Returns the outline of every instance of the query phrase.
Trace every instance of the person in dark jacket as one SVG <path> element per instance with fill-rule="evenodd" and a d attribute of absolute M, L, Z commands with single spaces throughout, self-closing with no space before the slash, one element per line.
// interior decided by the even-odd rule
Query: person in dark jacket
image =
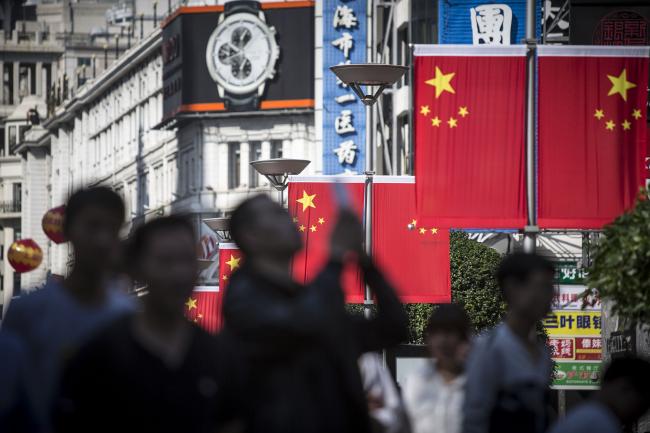
<path fill-rule="evenodd" d="M 251 432 L 278 433 L 364 433 L 370 431 L 367 401 L 363 392 L 357 361 L 361 353 L 386 348 L 407 338 L 407 317 L 393 289 L 362 249 L 363 234 L 359 219 L 350 211 L 342 210 L 331 237 L 329 261 L 318 277 L 308 287 L 297 284 L 291 277 L 291 259 L 301 246 L 299 233 L 285 210 L 265 196 L 257 196 L 242 203 L 231 217 L 231 235 L 244 254 L 244 265 L 231 278 L 224 302 L 225 330 L 243 345 L 250 367 L 248 396 L 252 414 L 247 426 Z M 347 313 L 340 281 L 344 259 L 350 255 L 355 256 L 376 299 L 377 314 L 369 319 Z"/>

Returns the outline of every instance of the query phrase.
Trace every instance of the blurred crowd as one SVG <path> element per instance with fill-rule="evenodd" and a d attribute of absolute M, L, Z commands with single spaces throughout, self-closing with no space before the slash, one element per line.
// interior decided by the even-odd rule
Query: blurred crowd
<path fill-rule="evenodd" d="M 553 364 L 544 337 L 537 332 L 537 324 L 549 312 L 554 292 L 554 265 L 538 255 L 519 253 L 504 256 L 496 277 L 508 308 L 502 324 L 476 337 L 467 313 L 457 303 L 437 306 L 427 322 L 425 340 L 431 357 L 399 389 L 380 354 L 407 339 L 408 319 L 393 287 L 363 248 L 363 229 L 355 214 L 342 208 L 330 239 L 329 260 L 319 276 L 307 286 L 297 284 L 291 277 L 291 259 L 301 247 L 301 238 L 285 209 L 262 194 L 245 201 L 231 214 L 231 235 L 245 256 L 244 264 L 232 277 L 223 303 L 224 329 L 214 337 L 184 318 L 184 304 L 193 291 L 199 270 L 196 255 L 196 236 L 192 222 L 181 216 L 158 217 L 136 228 L 126 243 L 119 239 L 125 212 L 123 201 L 110 189 L 98 187 L 75 192 L 67 203 L 64 232 L 74 251 L 74 266 L 65 280 L 49 280 L 44 288 L 13 300 L 0 330 L 0 432 L 125 432 L 378 433 L 614 433 L 627 431 L 650 407 L 650 363 L 640 358 L 619 358 L 609 363 L 595 396 L 550 426 L 549 401 Z M 374 298 L 377 310 L 368 318 L 347 311 L 340 279 L 346 262 L 356 261 Z M 126 292 L 132 280 L 147 289 L 145 296 L 135 297 Z"/>

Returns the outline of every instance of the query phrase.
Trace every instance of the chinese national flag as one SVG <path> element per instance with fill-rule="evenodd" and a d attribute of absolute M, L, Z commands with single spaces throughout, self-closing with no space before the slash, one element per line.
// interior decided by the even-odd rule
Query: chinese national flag
<path fill-rule="evenodd" d="M 288 189 L 288 210 L 303 237 L 304 248 L 296 254 L 293 263 L 293 276 L 299 283 L 306 284 L 315 278 L 325 265 L 328 258 L 330 235 L 337 218 L 338 208 L 333 187 L 334 177 L 295 177 L 290 181 Z M 351 265 L 344 270 L 342 283 L 347 302 L 356 303 L 363 303 L 364 295 L 363 281 L 359 268 Z M 363 218 L 364 194 L 364 176 L 347 176 L 338 178 L 347 190 L 351 207 L 358 212 L 359 217 Z"/>
<path fill-rule="evenodd" d="M 207 331 L 212 333 L 216 333 L 220 327 L 221 323 L 220 300 L 221 295 L 217 286 L 200 286 L 195 288 L 194 292 L 188 299 L 185 304 L 186 310 L 185 309 L 186 317 Z"/>
<path fill-rule="evenodd" d="M 222 307 L 228 281 L 232 272 L 241 266 L 242 260 L 242 256 L 241 252 L 234 243 L 219 243 L 219 286 L 203 286 L 197 287 L 192 295 L 186 302 L 186 316 L 191 320 L 209 332 L 215 333 L 220 330 L 223 324 Z"/>
<path fill-rule="evenodd" d="M 450 265 L 449 250 L 449 233 L 447 229 L 431 226 L 426 226 L 417 221 L 416 214 L 414 177 L 399 177 L 376 176 L 373 185 L 373 202 L 372 237 L 373 256 L 390 281 L 395 285 L 402 302 L 407 303 L 446 303 L 451 301 Z"/>
<path fill-rule="evenodd" d="M 522 46 L 462 46 L 416 45 L 414 64 L 414 111 L 416 195 L 418 219 L 426 226 L 463 228 L 522 228 L 526 222 L 525 168 L 525 117 L 526 49 Z"/>
<path fill-rule="evenodd" d="M 539 61 L 538 132 L 539 136 L 538 167 L 538 223 L 540 227 L 552 229 L 599 229 L 633 205 L 639 189 L 644 183 L 644 161 L 646 154 L 646 110 L 648 79 L 648 59 L 650 49 L 646 47 L 607 47 L 539 46 Z"/>

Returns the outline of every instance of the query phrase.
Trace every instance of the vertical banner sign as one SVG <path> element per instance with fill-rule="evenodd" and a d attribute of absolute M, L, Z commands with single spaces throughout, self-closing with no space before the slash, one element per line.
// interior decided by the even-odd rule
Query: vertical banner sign
<path fill-rule="evenodd" d="M 185 303 L 185 314 L 188 319 L 210 333 L 216 333 L 220 327 L 221 321 L 220 305 L 221 305 L 220 299 L 221 295 L 217 286 L 197 286 L 192 294 Z"/>
<path fill-rule="evenodd" d="M 359 174 L 364 172 L 365 142 L 365 110 L 363 104 L 348 86 L 339 81 L 329 69 L 333 65 L 366 63 L 366 0 L 324 0 L 323 10 L 323 174 L 338 174 L 342 173 Z"/>
<path fill-rule="evenodd" d="M 540 46 L 538 50 L 539 79 L 538 114 L 538 224 L 543 229 L 599 229 L 633 206 L 640 188 L 645 184 L 645 160 L 647 149 L 647 134 L 646 111 L 650 47 L 608 47 Z"/>
<path fill-rule="evenodd" d="M 525 171 L 525 87 L 526 47 L 521 45 L 501 46 L 416 45 L 414 63 L 414 105 L 416 200 L 419 220 L 423 225 L 446 228 L 509 229 L 524 227 L 526 219 Z"/>
<path fill-rule="evenodd" d="M 560 265 L 556 280 L 557 285 L 551 313 L 544 319 L 543 324 L 549 336 L 549 343 L 556 366 L 552 387 L 556 389 L 598 389 L 601 377 L 602 343 L 602 334 L 601 301 L 596 291 L 592 291 L 585 298 L 586 286 L 574 283 L 581 280 L 578 270 L 567 263 Z"/>

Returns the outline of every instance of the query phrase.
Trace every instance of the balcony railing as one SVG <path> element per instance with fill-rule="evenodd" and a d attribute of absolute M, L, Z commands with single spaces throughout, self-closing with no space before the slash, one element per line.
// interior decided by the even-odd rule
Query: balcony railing
<path fill-rule="evenodd" d="M 0 201 L 0 213 L 20 213 L 21 211 L 21 201 L 11 200 L 13 201 Z"/>

